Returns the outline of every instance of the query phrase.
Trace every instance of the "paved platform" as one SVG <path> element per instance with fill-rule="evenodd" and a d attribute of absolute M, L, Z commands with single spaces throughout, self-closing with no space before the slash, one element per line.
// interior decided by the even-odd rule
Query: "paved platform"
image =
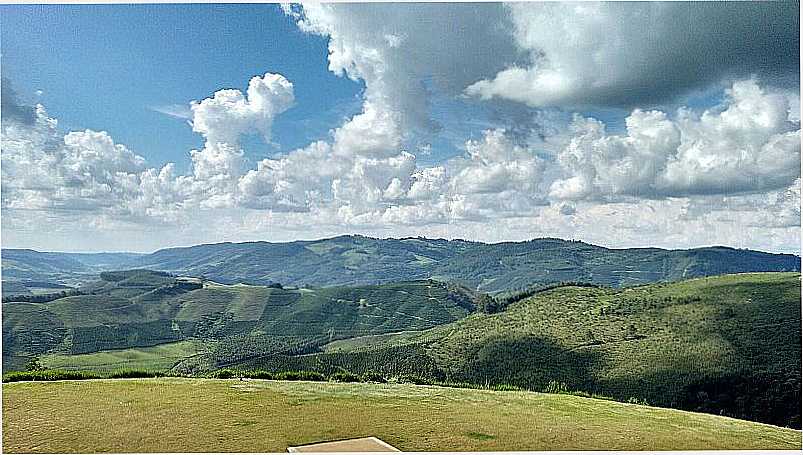
<path fill-rule="evenodd" d="M 399 450 L 387 443 L 375 437 L 360 438 L 311 444 L 302 446 L 288 447 L 287 451 L 292 453 L 303 452 L 399 452 Z"/>

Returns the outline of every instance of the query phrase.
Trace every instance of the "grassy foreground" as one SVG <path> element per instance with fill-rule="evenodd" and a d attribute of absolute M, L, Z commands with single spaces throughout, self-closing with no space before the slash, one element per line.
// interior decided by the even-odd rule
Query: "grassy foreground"
<path fill-rule="evenodd" d="M 394 384 L 356 384 L 163 378 L 159 379 L 35 382 L 3 384 L 3 450 L 14 452 L 284 452 L 287 446 L 374 435 L 405 451 L 518 450 L 601 449 L 617 450 L 700 449 L 801 449 L 801 435 L 798 431 L 724 417 L 569 396 L 526 392 L 503 392 Z"/>

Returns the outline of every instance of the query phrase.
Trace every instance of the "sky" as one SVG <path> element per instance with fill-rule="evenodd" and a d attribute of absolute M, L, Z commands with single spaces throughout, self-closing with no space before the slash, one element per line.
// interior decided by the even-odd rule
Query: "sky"
<path fill-rule="evenodd" d="M 0 6 L 2 246 L 55 251 L 153 251 L 159 248 L 228 241 L 286 241 L 352 234 L 386 237 L 426 236 L 494 242 L 549 237 L 576 239 L 611 247 L 689 248 L 712 245 L 800 253 L 800 134 L 799 7 L 797 2 L 753 3 L 567 3 L 449 4 L 6 5 Z"/>

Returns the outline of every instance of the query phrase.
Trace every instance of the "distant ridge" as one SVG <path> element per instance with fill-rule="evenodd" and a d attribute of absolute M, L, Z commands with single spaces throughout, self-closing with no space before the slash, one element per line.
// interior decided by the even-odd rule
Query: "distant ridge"
<path fill-rule="evenodd" d="M 796 255 L 771 253 L 720 246 L 676 250 L 657 248 L 607 248 L 575 240 L 544 238 L 518 242 L 487 243 L 463 240 L 432 239 L 421 237 L 389 238 L 383 239 L 357 235 L 343 235 L 331 238 L 277 243 L 262 241 L 236 243 L 228 242 L 162 249 L 150 254 L 115 253 L 52 253 L 13 249 L 2 249 L 3 281 L 33 280 L 69 284 L 85 281 L 102 271 L 141 268 L 205 277 L 224 283 L 248 282 L 258 284 L 279 283 L 310 286 L 363 285 L 430 278 L 458 282 L 481 291 L 500 292 L 520 290 L 533 285 L 565 281 L 580 281 L 613 286 L 620 286 L 730 273 L 771 271 L 800 271 L 800 257 Z"/>

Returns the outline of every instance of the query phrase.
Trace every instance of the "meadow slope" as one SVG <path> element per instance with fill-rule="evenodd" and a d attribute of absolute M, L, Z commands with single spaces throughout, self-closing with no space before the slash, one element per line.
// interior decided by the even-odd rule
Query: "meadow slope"
<path fill-rule="evenodd" d="M 16 383 L 3 385 L 3 448 L 7 453 L 112 452 L 284 452 L 287 446 L 374 435 L 405 451 L 586 450 L 801 449 L 801 434 L 797 431 L 723 417 L 570 396 L 527 392 L 502 392 L 392 384 L 363 384 L 185 379 L 145 379 Z"/>

